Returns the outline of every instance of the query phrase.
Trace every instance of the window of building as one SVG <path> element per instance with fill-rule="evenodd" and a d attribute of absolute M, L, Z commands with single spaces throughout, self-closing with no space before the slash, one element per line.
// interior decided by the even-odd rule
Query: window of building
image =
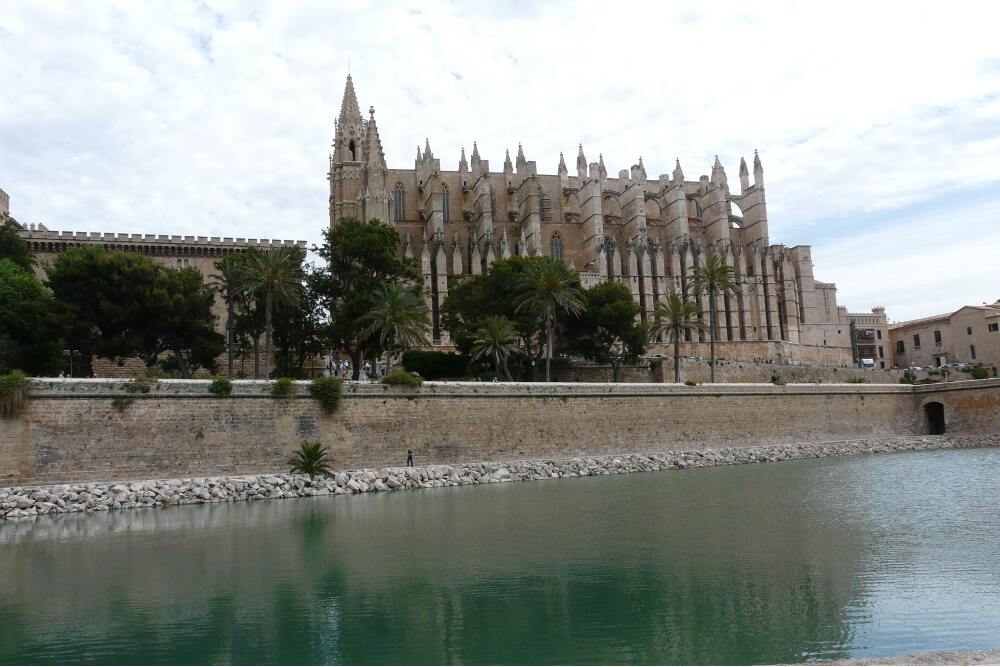
<path fill-rule="evenodd" d="M 551 201 L 543 189 L 539 186 L 539 208 L 541 220 L 543 222 L 551 222 Z"/>
<path fill-rule="evenodd" d="M 967 335 L 972 335 L 972 327 L 970 326 L 971 327 L 967 327 Z"/>
<path fill-rule="evenodd" d="M 896 344 L 896 354 L 904 354 L 905 350 L 904 342 L 902 341 L 897 341 Z"/>
<path fill-rule="evenodd" d="M 884 350 L 882 346 L 879 346 L 878 348 L 879 356 L 880 358 L 884 358 Z"/>
<path fill-rule="evenodd" d="M 999 329 L 1000 331 L 1000 323 L 992 323 L 988 324 L 988 331 L 991 332 L 998 332 Z"/>
<path fill-rule="evenodd" d="M 351 161 L 356 161 L 356 150 L 355 141 L 352 139 L 349 143 L 349 150 L 351 158 Z"/>
<path fill-rule="evenodd" d="M 394 219 L 397 221 L 403 221 L 405 214 L 405 190 L 402 183 L 396 183 L 394 191 Z"/>
<path fill-rule="evenodd" d="M 443 222 L 447 224 L 450 222 L 450 201 L 449 192 L 447 186 L 443 186 L 442 191 Z"/>
<path fill-rule="evenodd" d="M 920 336 L 918 335 L 913 335 L 913 341 L 914 349 L 920 349 Z"/>
<path fill-rule="evenodd" d="M 975 360 L 976 358 L 976 350 L 975 345 L 970 345 L 970 356 L 971 360 Z"/>
<path fill-rule="evenodd" d="M 564 247 L 563 240 L 560 233 L 558 232 L 554 232 L 550 240 L 550 257 L 557 260 L 562 261 L 564 256 Z"/>
<path fill-rule="evenodd" d="M 882 339 L 882 332 L 879 328 L 877 331 L 876 329 L 877 339 L 880 340 Z"/>
<path fill-rule="evenodd" d="M 941 344 L 942 341 L 941 334 L 940 330 L 935 330 L 934 333 L 934 340 L 935 344 Z"/>

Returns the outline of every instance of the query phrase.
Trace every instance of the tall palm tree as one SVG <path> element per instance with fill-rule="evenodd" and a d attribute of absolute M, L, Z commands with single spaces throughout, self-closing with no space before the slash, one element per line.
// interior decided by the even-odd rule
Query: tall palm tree
<path fill-rule="evenodd" d="M 733 294 L 738 291 L 734 267 L 725 265 L 719 255 L 713 255 L 708 257 L 703 265 L 695 268 L 693 274 L 693 283 L 695 293 L 707 292 L 709 297 L 710 333 L 710 382 L 715 383 L 715 349 L 718 330 L 716 302 L 719 295 Z"/>
<path fill-rule="evenodd" d="M 516 300 L 517 311 L 529 311 L 535 313 L 544 320 L 546 335 L 546 382 L 551 381 L 550 366 L 553 350 L 553 340 L 557 314 L 560 310 L 573 315 L 583 312 L 584 306 L 580 289 L 575 281 L 576 277 L 562 262 L 548 257 L 542 257 L 529 264 L 525 272 L 522 295 Z"/>
<path fill-rule="evenodd" d="M 495 363 L 497 373 L 504 372 L 508 380 L 513 380 L 506 362 L 517 348 L 518 334 L 509 320 L 502 316 L 487 316 L 482 321 L 480 326 L 475 332 L 470 356 L 474 361 L 492 357 Z"/>
<path fill-rule="evenodd" d="M 236 306 L 245 290 L 245 273 L 241 262 L 235 259 L 238 255 L 229 255 L 214 264 L 220 273 L 211 275 L 210 285 L 223 299 L 227 307 L 226 324 L 225 322 L 228 354 L 228 377 L 234 377 L 234 346 L 236 322 Z"/>
<path fill-rule="evenodd" d="M 386 351 L 387 361 L 387 373 L 391 372 L 394 352 L 429 344 L 426 333 L 431 326 L 426 304 L 415 288 L 397 283 L 390 283 L 379 288 L 371 297 L 372 307 L 359 321 L 365 326 L 365 335 L 376 337 Z"/>
<path fill-rule="evenodd" d="M 696 332 L 704 329 L 704 324 L 701 318 L 701 310 L 698 304 L 676 293 L 671 293 L 666 302 L 658 305 L 654 312 L 654 320 L 656 324 L 652 332 L 654 337 L 665 331 L 673 341 L 674 355 L 674 383 L 680 383 L 679 359 L 680 355 L 680 341 L 686 332 Z"/>
<path fill-rule="evenodd" d="M 271 345 L 273 334 L 272 313 L 276 306 L 292 306 L 299 303 L 303 290 L 302 251 L 294 247 L 278 247 L 252 255 L 247 263 L 245 276 L 246 280 L 245 289 L 253 293 L 258 303 L 263 298 L 265 313 L 265 376 L 272 361 Z"/>

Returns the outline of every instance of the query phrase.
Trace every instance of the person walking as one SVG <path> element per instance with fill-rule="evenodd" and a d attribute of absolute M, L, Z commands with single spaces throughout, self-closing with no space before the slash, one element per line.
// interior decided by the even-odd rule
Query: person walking
<path fill-rule="evenodd" d="M 407 467 L 413 467 L 413 457 L 412 450 L 408 448 L 407 453 Z"/>

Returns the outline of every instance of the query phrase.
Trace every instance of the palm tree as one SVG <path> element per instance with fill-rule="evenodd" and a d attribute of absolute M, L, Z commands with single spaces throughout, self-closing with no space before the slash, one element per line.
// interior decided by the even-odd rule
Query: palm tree
<path fill-rule="evenodd" d="M 654 319 L 656 323 L 652 332 L 654 337 L 665 331 L 673 341 L 674 355 L 674 383 L 680 383 L 679 361 L 680 353 L 680 339 L 687 332 L 702 331 L 705 325 L 701 319 L 701 309 L 697 303 L 689 300 L 676 293 L 671 293 L 666 302 L 658 305 L 654 312 Z"/>
<path fill-rule="evenodd" d="M 296 305 L 301 299 L 303 288 L 302 252 L 298 248 L 290 247 L 278 247 L 252 255 L 247 263 L 245 276 L 246 280 L 245 289 L 253 293 L 258 303 L 263 296 L 265 311 L 265 372 L 272 362 L 271 347 L 273 332 L 272 314 L 275 307 L 283 305 Z"/>
<path fill-rule="evenodd" d="M 387 362 L 387 373 L 391 372 L 393 355 L 396 350 L 404 351 L 410 348 L 429 344 L 426 333 L 431 326 L 425 303 L 415 288 L 397 283 L 392 283 L 380 287 L 372 297 L 372 307 L 359 321 L 366 326 L 364 334 L 377 338 L 382 347 L 386 350 Z"/>
<path fill-rule="evenodd" d="M 228 377 L 234 377 L 234 350 L 236 319 L 236 307 L 239 297 L 245 292 L 245 277 L 242 264 L 235 259 L 238 255 L 233 254 L 215 263 L 219 273 L 212 275 L 210 284 L 212 288 L 220 294 L 227 306 L 226 325 L 226 331 L 228 358 Z"/>
<path fill-rule="evenodd" d="M 695 293 L 707 291 L 709 298 L 710 332 L 710 382 L 715 383 L 715 349 L 717 337 L 717 318 L 716 303 L 718 295 L 735 294 L 738 289 L 735 277 L 735 271 L 733 267 L 723 264 L 722 260 L 717 254 L 708 257 L 704 265 L 695 268 L 692 276 Z"/>
<path fill-rule="evenodd" d="M 500 316 L 487 316 L 482 321 L 479 328 L 473 333 L 474 338 L 470 356 L 473 360 L 477 360 L 492 357 L 495 363 L 497 373 L 504 372 L 508 380 L 513 381 L 506 361 L 517 348 L 518 335 L 512 324 L 507 318 Z"/>
<path fill-rule="evenodd" d="M 320 442 L 313 442 L 303 441 L 299 449 L 288 462 L 292 474 L 308 474 L 311 480 L 317 475 L 330 475 L 330 470 L 327 455 L 327 447 L 322 446 Z"/>
<path fill-rule="evenodd" d="M 576 283 L 576 276 L 560 261 L 547 257 L 540 257 L 526 268 L 522 294 L 516 301 L 516 307 L 519 312 L 525 310 L 534 312 L 544 320 L 546 335 L 546 382 L 551 381 L 550 366 L 553 349 L 553 341 L 557 312 L 562 311 L 575 315 L 583 311 L 584 307 L 580 289 Z"/>

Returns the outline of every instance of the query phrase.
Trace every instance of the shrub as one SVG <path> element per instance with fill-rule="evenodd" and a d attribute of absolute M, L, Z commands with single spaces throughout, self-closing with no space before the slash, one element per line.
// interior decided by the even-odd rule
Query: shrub
<path fill-rule="evenodd" d="M 297 387 L 292 379 L 287 377 L 281 377 L 276 379 L 271 389 L 271 395 L 278 397 L 289 397 L 295 395 L 297 392 Z"/>
<path fill-rule="evenodd" d="M 288 462 L 291 467 L 290 473 L 307 474 L 312 480 L 317 475 L 329 475 L 330 471 L 327 458 L 327 448 L 322 446 L 320 442 L 311 442 L 305 441 L 301 443 L 300 448 Z"/>
<path fill-rule="evenodd" d="M 911 369 L 906 369 L 899 380 L 899 383 L 906 384 L 914 384 L 916 381 L 916 375 Z"/>
<path fill-rule="evenodd" d="M 217 396 L 222 397 L 230 395 L 233 388 L 232 382 L 228 378 L 222 377 L 216 377 L 212 379 L 207 391 Z"/>
<path fill-rule="evenodd" d="M 402 370 L 398 370 L 387 374 L 382 378 L 381 383 L 386 385 L 397 386 L 420 387 L 423 381 L 419 375 Z"/>
<path fill-rule="evenodd" d="M 332 377 L 319 377 L 314 379 L 309 387 L 309 391 L 312 396 L 318 400 L 324 412 L 331 413 L 335 411 L 339 405 L 341 399 L 343 382 L 341 379 Z"/>
<path fill-rule="evenodd" d="M 771 379 L 772 384 L 780 386 L 787 384 L 780 376 L 776 374 L 772 374 Z"/>
<path fill-rule="evenodd" d="M 495 380 L 499 381 L 503 380 L 500 374 L 493 371 L 488 371 L 479 375 L 479 380 L 486 382 L 491 382 Z"/>
<path fill-rule="evenodd" d="M 970 373 L 973 379 L 988 379 L 991 375 L 990 369 L 985 366 L 979 365 L 981 366 L 976 366 L 971 369 Z"/>
<path fill-rule="evenodd" d="M 149 393 L 152 385 L 145 379 L 141 378 L 135 378 L 124 384 L 123 388 L 126 393 L 130 394 Z"/>
<path fill-rule="evenodd" d="M 135 396 L 118 396 L 112 399 L 112 407 L 121 414 L 126 410 L 135 402 Z"/>
<path fill-rule="evenodd" d="M 468 360 L 465 356 L 459 354 L 434 351 L 409 350 L 403 354 L 402 363 L 404 368 L 408 371 L 417 373 L 423 378 L 430 380 L 445 378 L 460 378 L 466 376 Z"/>
<path fill-rule="evenodd" d="M 684 384 L 688 386 L 697 386 L 698 384 L 696 381 L 692 380 L 686 380 L 685 379 Z"/>
<path fill-rule="evenodd" d="M 858 384 L 866 383 L 868 379 L 861 377 L 853 377 L 848 379 L 847 378 L 847 383 Z"/>
<path fill-rule="evenodd" d="M 20 371 L 16 370 L 4 375 L 0 375 L 0 418 L 13 418 L 20 414 L 26 401 L 30 385 L 29 381 Z"/>

